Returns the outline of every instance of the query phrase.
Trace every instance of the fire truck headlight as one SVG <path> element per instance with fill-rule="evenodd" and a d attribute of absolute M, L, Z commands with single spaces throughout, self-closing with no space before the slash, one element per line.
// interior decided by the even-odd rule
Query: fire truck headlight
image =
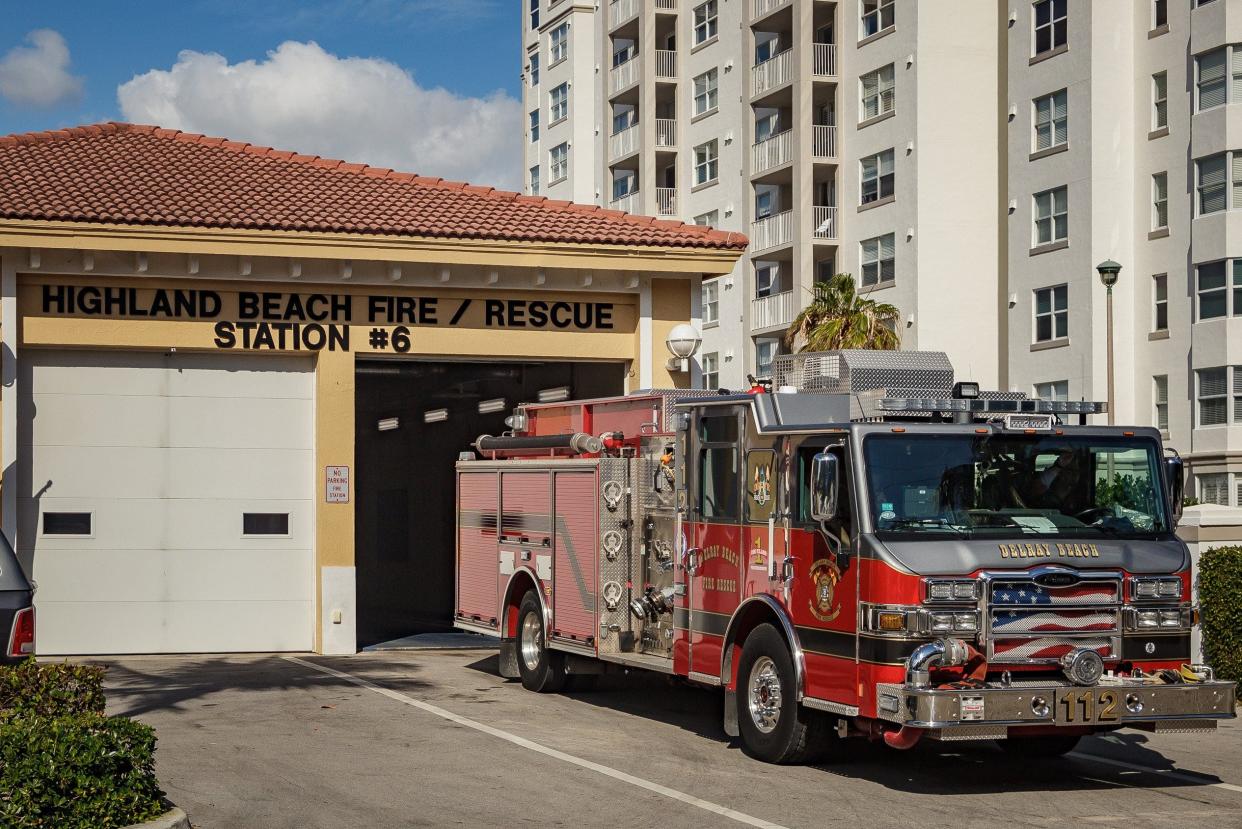
<path fill-rule="evenodd" d="M 954 628 L 959 631 L 970 632 L 976 632 L 978 629 L 978 623 L 977 614 L 972 612 L 968 613 L 958 613 L 954 614 Z"/>
<path fill-rule="evenodd" d="M 929 602 L 966 601 L 974 602 L 977 598 L 977 582 L 973 580 L 961 580 L 933 579 L 926 582 L 927 599 Z"/>
<path fill-rule="evenodd" d="M 1170 599 L 1179 599 L 1182 595 L 1182 584 L 1180 579 L 1175 577 L 1165 577 L 1163 578 L 1133 578 L 1130 583 L 1131 598 L 1135 600 Z"/>
<path fill-rule="evenodd" d="M 1150 610 L 1137 611 L 1135 615 L 1136 626 L 1139 628 L 1155 628 L 1160 626 L 1160 615 L 1158 611 Z"/>
<path fill-rule="evenodd" d="M 1160 611 L 1160 627 L 1169 628 L 1181 628 L 1185 626 L 1183 620 L 1183 612 L 1178 609 Z"/>
<path fill-rule="evenodd" d="M 930 614 L 931 626 L 930 625 L 931 632 L 948 632 L 954 630 L 954 620 L 955 614 L 946 612 L 944 613 L 937 613 L 935 612 Z"/>

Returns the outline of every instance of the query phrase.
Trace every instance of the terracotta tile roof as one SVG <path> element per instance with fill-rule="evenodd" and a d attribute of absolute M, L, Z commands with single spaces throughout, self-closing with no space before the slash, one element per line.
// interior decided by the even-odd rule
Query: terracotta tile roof
<path fill-rule="evenodd" d="M 0 137 L 0 218 L 119 224 L 374 234 L 402 236 L 742 250 L 748 242 L 743 235 L 669 221 L 421 176 L 154 127 L 113 122 L 67 129 Z"/>

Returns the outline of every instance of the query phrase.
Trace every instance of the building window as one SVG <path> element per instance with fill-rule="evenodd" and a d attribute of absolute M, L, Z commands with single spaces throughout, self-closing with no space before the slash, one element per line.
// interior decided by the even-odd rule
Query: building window
<path fill-rule="evenodd" d="M 550 38 L 550 53 L 549 66 L 553 66 L 566 59 L 568 55 L 569 22 L 564 22 L 551 31 Z"/>
<path fill-rule="evenodd" d="M 1168 375 L 1158 375 L 1153 377 L 1153 397 L 1155 426 L 1162 431 L 1167 431 L 1169 423 L 1168 418 Z"/>
<path fill-rule="evenodd" d="M 562 83 L 551 91 L 549 95 L 549 123 L 554 124 L 567 117 L 568 111 L 568 83 Z"/>
<path fill-rule="evenodd" d="M 1153 130 L 1167 127 L 1167 72 L 1162 72 L 1152 75 L 1153 115 Z"/>
<path fill-rule="evenodd" d="M 714 390 L 719 388 L 719 357 L 718 352 L 704 353 L 701 359 L 701 366 L 702 376 L 701 387 L 705 390 Z"/>
<path fill-rule="evenodd" d="M 780 293 L 780 282 L 779 263 L 773 262 L 755 262 L 755 298 L 763 298 Z"/>
<path fill-rule="evenodd" d="M 1153 277 L 1153 331 L 1166 331 L 1168 327 L 1168 306 L 1167 283 L 1167 274 L 1158 274 Z"/>
<path fill-rule="evenodd" d="M 637 53 L 637 42 L 629 39 L 617 40 L 612 56 L 612 65 L 614 69 L 628 62 L 636 57 Z"/>
<path fill-rule="evenodd" d="M 540 0 L 530 0 L 529 5 L 529 9 L 530 29 L 533 31 L 539 29 L 539 18 Z"/>
<path fill-rule="evenodd" d="M 861 103 L 861 120 L 867 120 L 893 111 L 895 107 L 895 91 L 894 68 L 892 64 L 860 76 Z"/>
<path fill-rule="evenodd" d="M 265 535 L 284 536 L 289 536 L 289 521 L 290 517 L 288 513 L 243 513 L 243 536 L 261 536 Z"/>
<path fill-rule="evenodd" d="M 718 74 L 717 69 L 713 68 L 693 79 L 694 89 L 693 114 L 697 116 L 715 109 L 718 104 Z"/>
<path fill-rule="evenodd" d="M 551 149 L 549 154 L 550 172 L 550 182 L 554 184 L 567 178 L 568 172 L 568 143 L 562 143 Z"/>
<path fill-rule="evenodd" d="M 714 227 L 718 225 L 719 214 L 719 210 L 714 210 L 707 213 L 697 215 L 692 219 L 692 223 L 699 226 L 707 226 Z"/>
<path fill-rule="evenodd" d="M 695 7 L 693 11 L 694 20 L 693 39 L 694 45 L 698 45 L 717 36 L 718 30 L 718 0 L 709 0 Z"/>
<path fill-rule="evenodd" d="M 1196 164 L 1197 172 L 1198 214 L 1205 215 L 1226 210 L 1226 198 L 1225 187 L 1227 163 L 1227 153 L 1221 153 L 1216 155 L 1198 160 Z"/>
<path fill-rule="evenodd" d="M 1233 315 L 1242 315 L 1242 258 L 1231 262 L 1226 260 L 1198 265 L 1196 269 L 1196 279 L 1198 299 L 1198 320 L 1201 321 Z M 1232 264 L 1232 279 L 1227 278 Z"/>
<path fill-rule="evenodd" d="M 1228 422 L 1228 366 L 1197 370 L 1197 406 L 1198 412 L 1197 425 L 1201 427 L 1223 425 Z"/>
<path fill-rule="evenodd" d="M 718 176 L 718 144 L 716 140 L 712 140 L 694 148 L 694 185 L 702 185 L 717 180 Z"/>
<path fill-rule="evenodd" d="M 540 168 L 537 164 L 529 169 L 530 193 L 536 196 L 540 194 Z"/>
<path fill-rule="evenodd" d="M 1034 17 L 1034 55 L 1040 55 L 1065 45 L 1067 41 L 1067 17 L 1066 0 L 1036 0 L 1033 5 Z"/>
<path fill-rule="evenodd" d="M 46 536 L 52 535 L 88 537 L 93 534 L 93 514 L 89 512 L 43 512 L 42 517 L 42 534 Z"/>
<path fill-rule="evenodd" d="M 775 214 L 776 210 L 778 190 L 770 185 L 760 185 L 756 187 L 754 214 L 755 220 L 767 218 Z"/>
<path fill-rule="evenodd" d="M 539 110 L 534 110 L 529 113 L 529 123 L 530 143 L 537 143 L 539 140 Z"/>
<path fill-rule="evenodd" d="M 704 327 L 717 325 L 719 321 L 719 278 L 703 282 L 701 287 L 702 307 L 702 323 Z"/>
<path fill-rule="evenodd" d="M 1066 240 L 1068 236 L 1068 212 L 1067 189 L 1065 186 L 1035 194 L 1034 199 L 1035 210 L 1034 217 L 1034 244 L 1038 246 Z"/>
<path fill-rule="evenodd" d="M 861 7 L 861 36 L 865 38 L 895 26 L 895 0 L 863 0 Z"/>
<path fill-rule="evenodd" d="M 1065 401 L 1069 399 L 1068 385 L 1068 380 L 1060 380 L 1036 384 L 1034 387 L 1035 397 L 1042 400 L 1061 401 Z"/>
<path fill-rule="evenodd" d="M 860 241 L 860 259 L 862 274 L 862 286 L 867 287 L 895 281 L 895 235 L 892 233 Z"/>
<path fill-rule="evenodd" d="M 1224 473 L 1197 474 L 1196 479 L 1198 486 L 1198 498 L 1201 503 L 1215 504 L 1223 506 L 1230 506 L 1228 481 L 1229 475 Z M 1201 6 L 1205 0 L 1200 0 Z"/>
<path fill-rule="evenodd" d="M 1200 111 L 1225 104 L 1228 100 L 1226 77 L 1226 70 L 1228 47 L 1222 47 L 1196 57 L 1196 67 L 1197 109 Z"/>
<path fill-rule="evenodd" d="M 1046 342 L 1066 338 L 1068 334 L 1068 291 L 1067 284 L 1035 290 L 1035 342 Z"/>
<path fill-rule="evenodd" d="M 1162 229 L 1168 227 L 1167 178 L 1167 171 L 1152 175 L 1152 189 L 1153 211 L 1152 219 L 1153 229 Z"/>
<path fill-rule="evenodd" d="M 615 110 L 613 118 L 612 134 L 615 135 L 636 125 L 637 121 L 637 110 L 634 106 L 621 105 Z"/>
<path fill-rule="evenodd" d="M 614 201 L 624 198 L 638 191 L 637 183 L 638 181 L 637 172 L 633 170 L 616 170 L 613 174 L 613 178 L 612 197 Z"/>
<path fill-rule="evenodd" d="M 890 149 L 861 159 L 860 203 L 865 205 L 894 195 L 894 151 Z"/>
<path fill-rule="evenodd" d="M 1153 28 L 1158 28 L 1167 25 L 1167 0 L 1154 0 L 1153 5 Z"/>
<path fill-rule="evenodd" d="M 1067 90 L 1062 90 L 1034 101 L 1035 120 L 1034 150 L 1038 151 L 1067 144 Z"/>
<path fill-rule="evenodd" d="M 533 53 L 530 55 L 529 68 L 529 83 L 531 87 L 536 87 L 540 84 L 539 75 L 540 68 L 539 65 L 539 53 Z"/>
<path fill-rule="evenodd" d="M 779 354 L 780 342 L 779 338 L 757 338 L 755 342 L 756 368 L 756 377 L 769 378 L 772 374 L 774 358 Z"/>

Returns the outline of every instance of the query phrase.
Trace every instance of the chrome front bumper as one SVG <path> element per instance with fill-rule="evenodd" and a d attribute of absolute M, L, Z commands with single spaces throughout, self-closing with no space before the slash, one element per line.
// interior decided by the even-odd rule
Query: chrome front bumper
<path fill-rule="evenodd" d="M 877 685 L 877 717 L 905 726 L 935 730 L 942 739 L 993 739 L 1006 736 L 1011 727 L 1045 726 L 1107 728 L 1123 726 L 1162 731 L 1214 730 L 1217 720 L 1235 718 L 1236 682 L 1217 681 L 1181 684 L 1147 684 L 1137 680 L 1111 678 L 1087 688 L 1053 681 L 1004 686 L 994 682 L 980 689 L 928 689 L 899 684 Z"/>

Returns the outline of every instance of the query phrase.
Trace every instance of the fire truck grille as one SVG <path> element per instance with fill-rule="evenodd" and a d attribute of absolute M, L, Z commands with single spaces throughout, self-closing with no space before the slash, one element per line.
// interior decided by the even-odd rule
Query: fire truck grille
<path fill-rule="evenodd" d="M 1053 663 L 1075 648 L 1093 648 L 1105 659 L 1118 657 L 1121 625 L 1121 585 L 1119 579 L 1109 578 L 1056 586 L 1037 583 L 1034 579 L 999 579 L 989 583 L 987 593 L 988 657 L 993 663 Z"/>

